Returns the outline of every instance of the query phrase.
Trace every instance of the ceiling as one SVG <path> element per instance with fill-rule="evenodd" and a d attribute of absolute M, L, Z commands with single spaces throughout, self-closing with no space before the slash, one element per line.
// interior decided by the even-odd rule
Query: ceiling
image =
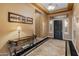
<path fill-rule="evenodd" d="M 44 8 L 48 10 L 48 12 L 52 13 L 53 12 L 56 10 L 63 9 L 63 8 L 67 8 L 68 4 L 69 3 L 53 3 L 51 4 L 55 6 L 55 9 L 50 12 L 48 9 L 48 7 L 50 3 L 40 3 Z"/>
<path fill-rule="evenodd" d="M 55 5 L 55 9 L 50 12 L 47 8 L 48 8 L 49 3 L 32 3 L 33 6 L 36 7 L 36 11 L 38 9 L 42 11 L 48 15 L 51 15 L 61 13 L 71 11 L 73 9 L 73 5 L 75 4 L 71 3 L 52 3 L 50 4 Z"/>

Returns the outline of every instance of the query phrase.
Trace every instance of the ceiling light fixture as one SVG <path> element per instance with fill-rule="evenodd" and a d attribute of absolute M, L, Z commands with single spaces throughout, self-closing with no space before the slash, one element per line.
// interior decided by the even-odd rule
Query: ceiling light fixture
<path fill-rule="evenodd" d="M 50 3 L 48 6 L 48 10 L 51 11 L 55 9 L 55 5 L 54 5 Z"/>

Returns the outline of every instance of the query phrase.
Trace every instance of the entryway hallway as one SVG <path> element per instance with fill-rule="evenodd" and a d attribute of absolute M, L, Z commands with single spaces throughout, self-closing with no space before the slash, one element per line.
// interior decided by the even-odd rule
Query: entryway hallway
<path fill-rule="evenodd" d="M 6 56 L 4 55 L 9 56 L 78 56 L 79 54 L 79 4 L 77 3 L 21 3 L 23 4 L 19 3 L 10 4 L 8 3 L 3 3 L 1 4 L 0 5 L 0 56 Z"/>

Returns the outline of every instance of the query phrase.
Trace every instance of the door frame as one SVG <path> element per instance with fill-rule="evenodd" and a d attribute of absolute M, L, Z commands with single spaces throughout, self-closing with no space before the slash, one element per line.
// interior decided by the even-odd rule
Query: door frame
<path fill-rule="evenodd" d="M 53 27 L 52 26 L 53 30 L 53 39 L 54 37 L 54 20 L 61 20 L 62 22 L 62 39 L 64 39 L 64 22 L 63 18 L 61 19 L 55 18 L 57 19 L 53 19 L 53 25 L 52 23 Z"/>

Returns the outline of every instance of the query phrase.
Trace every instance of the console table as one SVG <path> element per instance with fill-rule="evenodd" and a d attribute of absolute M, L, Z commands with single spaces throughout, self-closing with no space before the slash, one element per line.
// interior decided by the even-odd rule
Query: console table
<path fill-rule="evenodd" d="M 31 35 L 33 36 L 29 36 L 23 37 L 19 39 L 9 40 L 8 43 L 8 48 L 11 56 L 15 56 L 16 54 L 20 52 L 26 48 L 28 48 L 28 47 L 33 45 L 34 43 L 35 45 L 34 41 L 35 43 L 36 35 Z"/>

